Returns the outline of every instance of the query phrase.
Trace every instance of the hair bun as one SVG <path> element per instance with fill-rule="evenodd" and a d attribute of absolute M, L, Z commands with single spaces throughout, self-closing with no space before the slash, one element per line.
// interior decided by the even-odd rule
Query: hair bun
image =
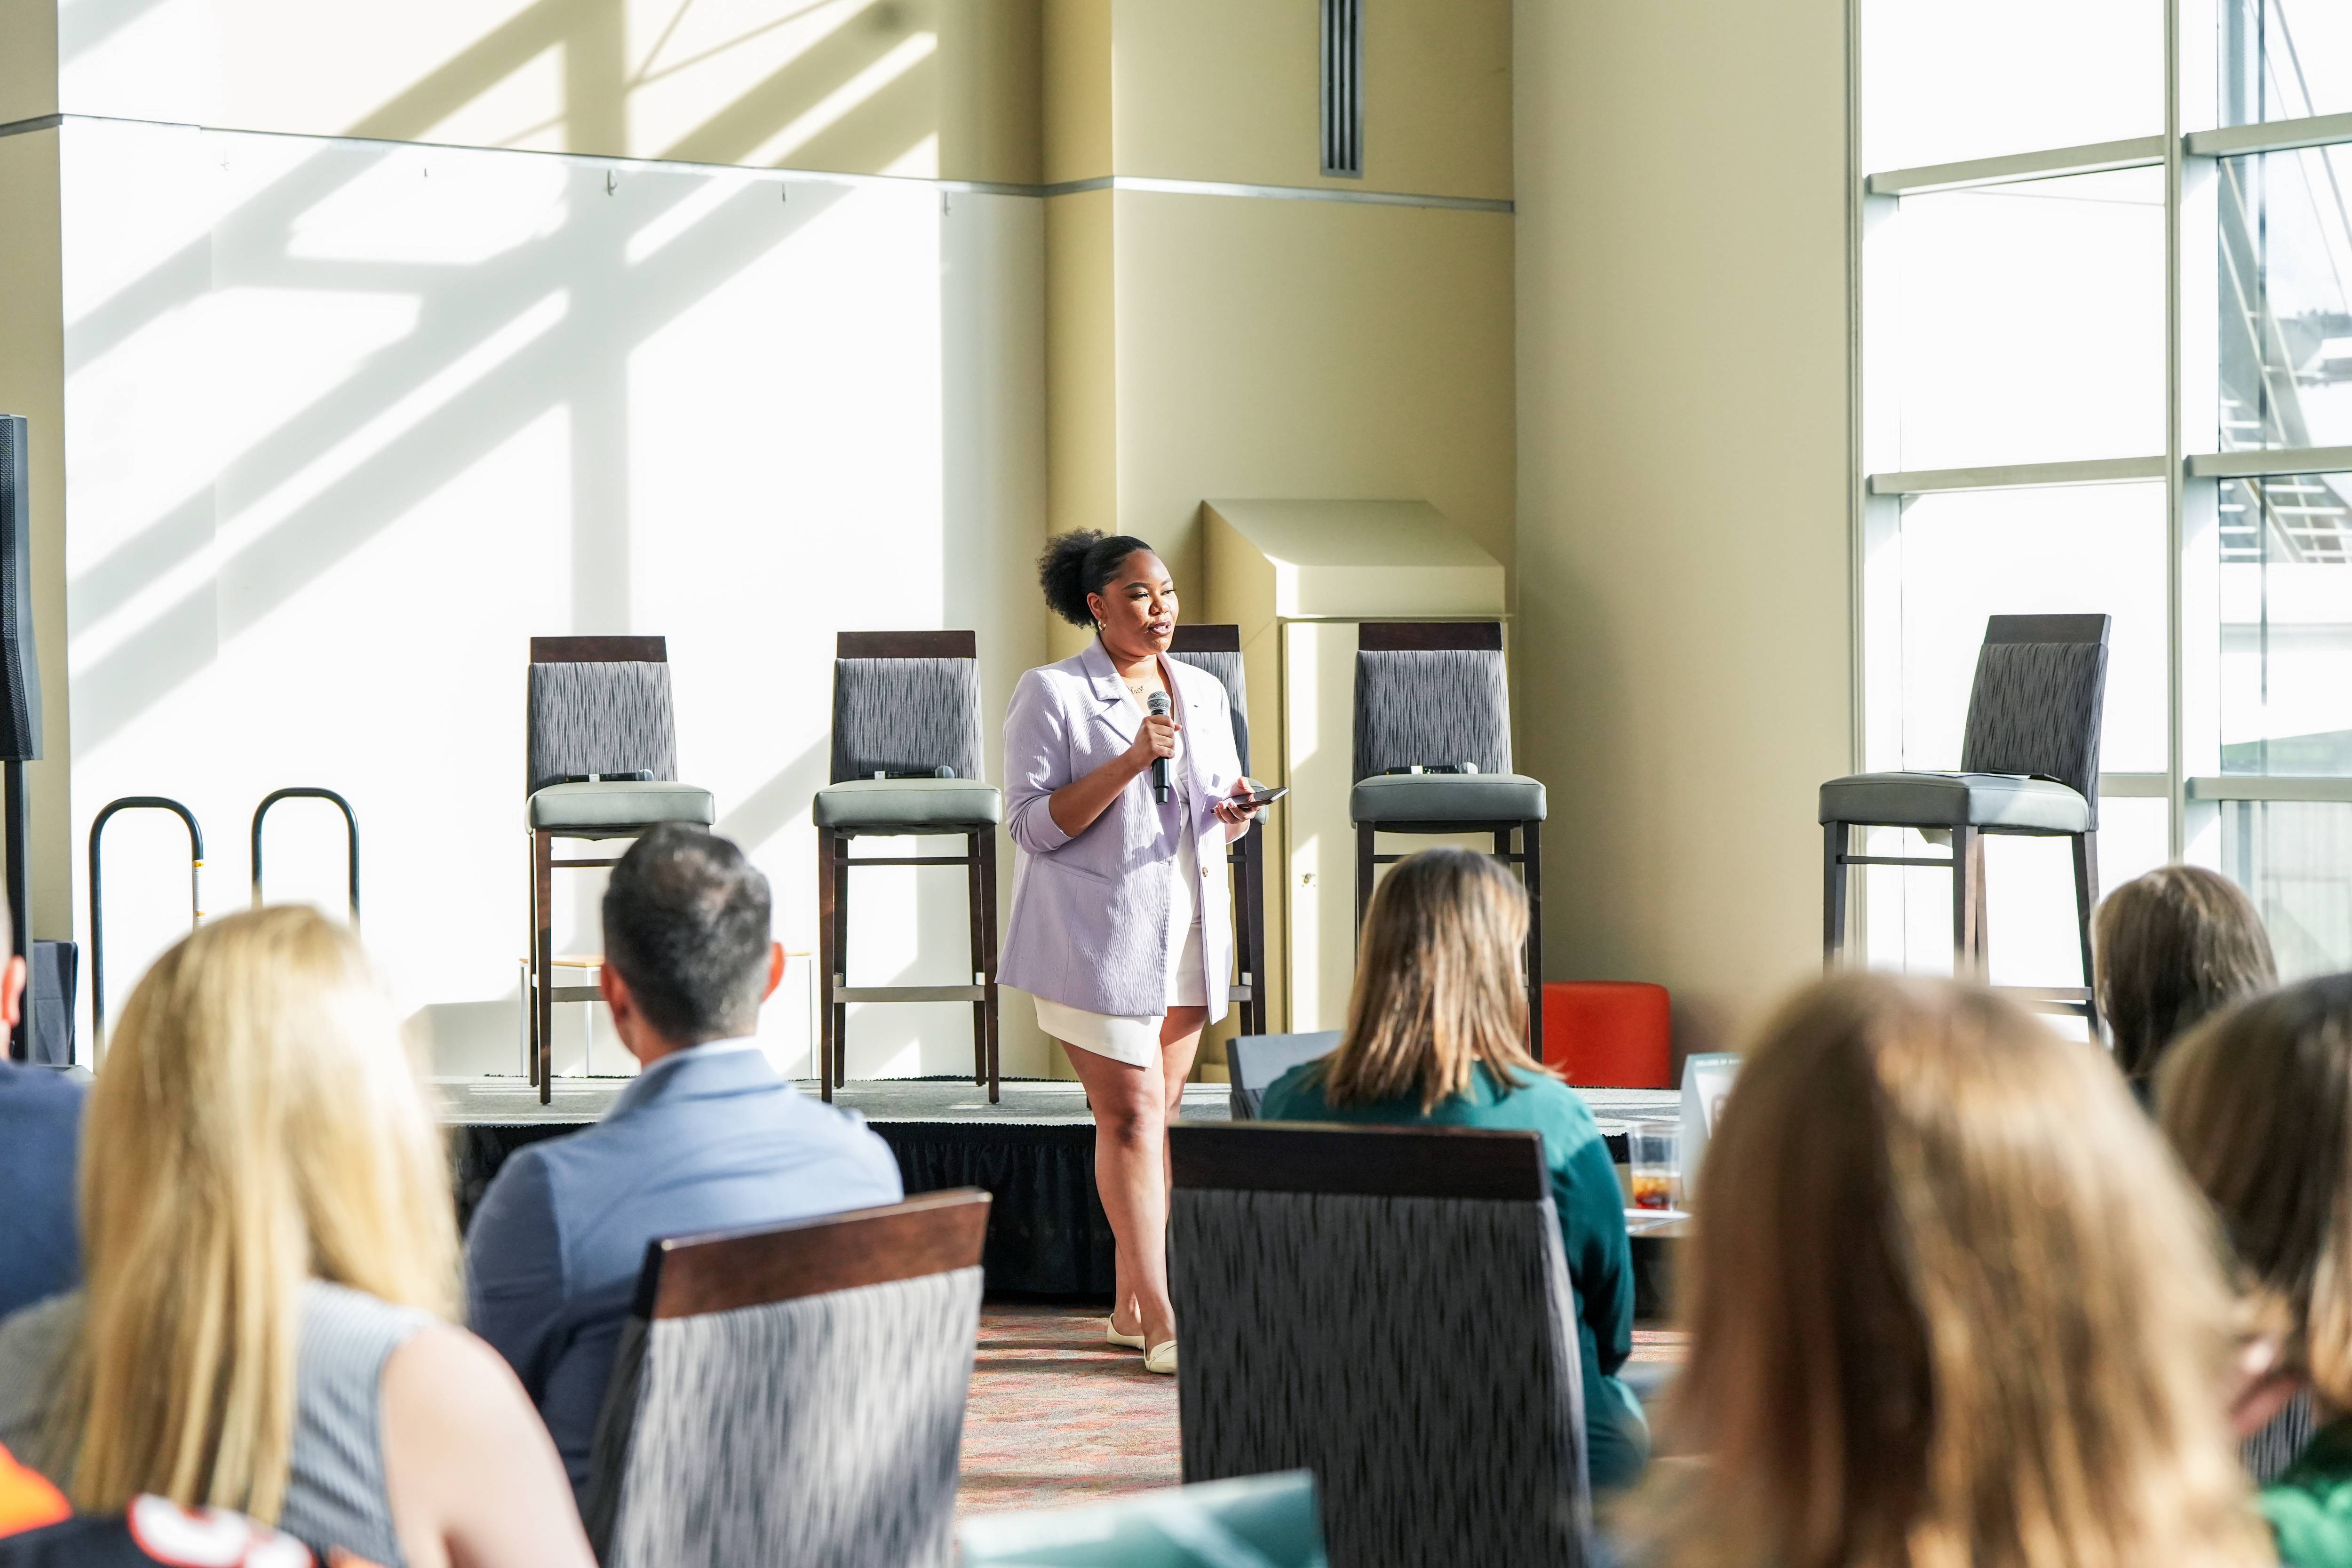
<path fill-rule="evenodd" d="M 1132 536 L 1106 534 L 1097 530 L 1080 529 L 1051 538 L 1038 561 L 1039 580 L 1048 607 L 1064 619 L 1083 628 L 1094 626 L 1094 616 L 1087 603 L 1088 595 L 1100 591 L 1121 563 L 1135 552 L 1152 549 L 1146 542 Z"/>

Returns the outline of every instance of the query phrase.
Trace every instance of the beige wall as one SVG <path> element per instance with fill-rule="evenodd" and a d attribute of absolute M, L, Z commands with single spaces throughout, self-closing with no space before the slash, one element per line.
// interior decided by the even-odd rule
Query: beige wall
<path fill-rule="evenodd" d="M 1793 0 L 1769 8 L 1668 0 L 1632 7 L 1604 0 L 1528 0 L 1517 7 L 1519 722 L 1527 767 L 1550 785 L 1546 877 L 1549 975 L 1656 980 L 1675 992 L 1681 1047 L 1714 1047 L 1782 988 L 1819 969 L 1820 837 L 1813 813 L 1816 785 L 1850 765 L 1844 92 L 1843 0 Z"/>
<path fill-rule="evenodd" d="M 82 5 L 64 12 L 56 89 L 64 112 L 315 135 L 344 135 L 681 161 L 1026 183 L 1039 179 L 1038 0 L 751 0 L 689 7 L 667 0 L 413 0 L 402 5 L 319 4 L 317 0 L 184 0 L 161 7 Z M 60 8 L 34 0 L 5 0 L 11 57 L 19 27 L 58 26 Z M 0 62 L 0 92 L 38 94 Z"/>
<path fill-rule="evenodd" d="M 1119 526 L 1155 542 L 1188 592 L 1203 588 L 1200 503 L 1207 497 L 1424 500 L 1506 565 L 1512 560 L 1512 217 L 1503 214 L 1118 191 L 1118 500 Z M 1196 618 L 1217 608 L 1200 596 Z"/>
<path fill-rule="evenodd" d="M 0 139 L 0 410 L 29 419 L 34 613 L 41 677 L 45 760 L 28 768 L 34 845 L 32 926 L 41 938 L 65 938 L 72 933 L 72 863 L 68 791 L 69 721 L 63 559 L 65 510 L 64 346 L 59 236 L 59 132 L 52 128 Z"/>
<path fill-rule="evenodd" d="M 0 0 L 0 125 L 42 117 L 57 111 L 58 14 L 55 0 Z"/>
<path fill-rule="evenodd" d="M 1118 188 L 1061 195 L 1047 201 L 1049 526 L 1115 528 L 1150 539 L 1171 563 L 1192 620 L 1225 618 L 1206 592 L 1201 503 L 1209 497 L 1426 500 L 1507 565 L 1513 556 L 1512 220 L 1508 213 Z M 1510 14 L 1503 0 L 1394 0 L 1367 9 L 1366 178 L 1326 181 L 1318 171 L 1318 7 L 1254 0 L 1044 0 L 1045 167 L 1051 182 L 1126 177 L 1501 199 L 1510 196 Z M 1075 628 L 1055 629 L 1056 657 L 1083 646 Z"/>
<path fill-rule="evenodd" d="M 1252 0 L 1117 0 L 1114 63 L 1116 174 L 1141 176 L 1502 198 L 1510 196 L 1510 14 L 1497 0 L 1391 0 L 1365 7 L 1365 168 L 1362 179 L 1323 177 L 1318 160 L 1318 5 Z"/>

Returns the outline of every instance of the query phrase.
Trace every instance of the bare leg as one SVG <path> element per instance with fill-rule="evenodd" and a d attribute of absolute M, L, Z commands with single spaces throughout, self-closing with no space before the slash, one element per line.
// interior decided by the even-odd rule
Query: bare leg
<path fill-rule="evenodd" d="M 1181 1119 L 1181 1095 L 1194 1061 L 1206 1017 L 1206 1008 L 1196 1007 L 1171 1007 L 1164 1017 L 1161 1036 L 1162 1070 L 1165 1089 L 1163 1116 L 1165 1123 L 1171 1125 Z M 1162 1165 L 1167 1189 L 1172 1193 L 1172 1158 L 1163 1139 Z"/>
<path fill-rule="evenodd" d="M 1154 1069 L 1131 1066 L 1077 1047 L 1067 1054 L 1086 1088 L 1097 1123 L 1096 1181 L 1118 1247 L 1118 1296 L 1134 1301 L 1147 1346 L 1160 1345 L 1174 1337 L 1173 1310 L 1169 1299 L 1165 1258 L 1166 1203 L 1164 1078 Z"/>

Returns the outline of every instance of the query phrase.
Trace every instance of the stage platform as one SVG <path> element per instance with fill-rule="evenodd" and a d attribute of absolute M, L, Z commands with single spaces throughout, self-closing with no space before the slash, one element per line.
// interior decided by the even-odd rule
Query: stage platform
<path fill-rule="evenodd" d="M 982 1087 L 961 1079 L 856 1080 L 836 1090 L 835 1103 L 862 1115 L 896 1154 L 908 1194 L 971 1184 L 988 1190 L 994 1197 L 983 1261 L 987 1289 L 993 1294 L 1076 1298 L 1108 1296 L 1113 1283 L 1113 1239 L 1092 1184 L 1093 1121 L 1080 1084 L 1071 1080 L 1004 1079 L 994 1105 Z M 632 1080 L 625 1078 L 557 1078 L 548 1106 L 521 1078 L 506 1078 L 436 1079 L 452 1142 L 461 1220 L 467 1220 L 499 1165 L 519 1147 L 570 1133 L 599 1119 Z M 1626 1126 L 1632 1121 L 1669 1120 L 1680 1110 L 1675 1091 L 1581 1089 L 1622 1163 Z M 1226 1084 L 1188 1085 L 1181 1115 L 1188 1121 L 1229 1121 Z M 801 1080 L 797 1088 L 814 1098 L 819 1093 L 816 1080 Z"/>

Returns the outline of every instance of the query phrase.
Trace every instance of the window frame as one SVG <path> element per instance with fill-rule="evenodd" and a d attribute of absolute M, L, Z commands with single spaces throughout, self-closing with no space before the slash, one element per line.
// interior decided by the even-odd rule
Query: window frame
<path fill-rule="evenodd" d="M 2221 160 L 2352 143 L 2352 112 L 2221 127 L 2218 80 L 2221 0 L 2163 0 L 2164 129 L 2159 134 L 1914 168 L 1874 170 L 1863 166 L 1863 0 L 1847 0 L 1847 112 L 1853 742 L 1857 772 L 1902 767 L 1903 714 L 1899 534 L 1905 501 L 1927 493 L 2162 480 L 2166 491 L 2167 765 L 2162 773 L 2102 773 L 2103 795 L 2167 800 L 2169 858 L 2219 867 L 2222 813 L 2235 801 L 2352 802 L 2352 777 L 2224 774 L 2221 763 L 2221 594 L 2218 504 L 2222 481 L 2243 478 L 2352 473 L 2352 447 L 2221 450 L 2218 186 Z M 1902 197 L 2158 165 L 2165 170 L 2165 450 L 2130 457 L 1906 472 L 1899 465 L 1899 275 L 1895 257 Z M 1857 906 L 1852 930 L 1866 944 L 1869 921 Z"/>

